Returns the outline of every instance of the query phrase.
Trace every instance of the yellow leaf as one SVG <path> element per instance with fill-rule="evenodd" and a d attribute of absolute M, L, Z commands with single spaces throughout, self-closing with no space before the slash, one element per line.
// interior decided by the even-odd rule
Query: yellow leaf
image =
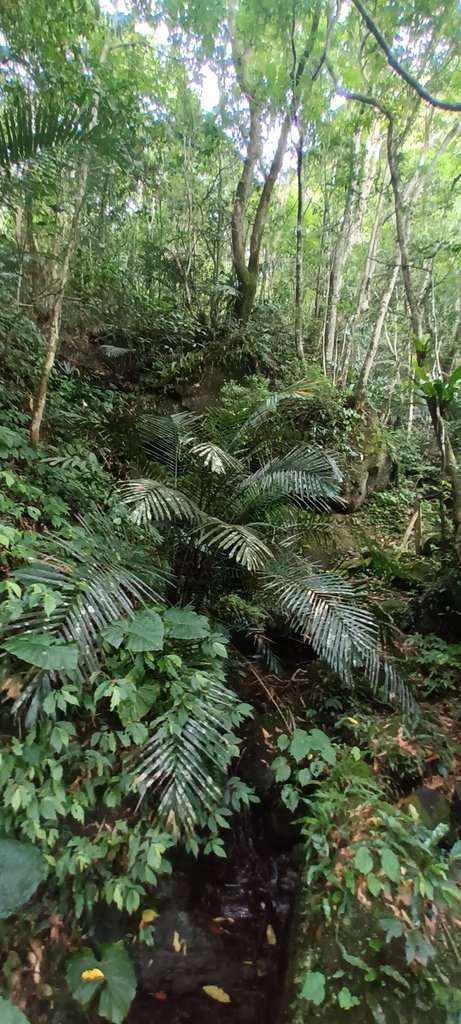
<path fill-rule="evenodd" d="M 357 725 L 359 724 L 356 718 L 352 717 L 347 717 L 347 721 L 348 721 L 352 724 Z"/>
<path fill-rule="evenodd" d="M 221 988 L 217 986 L 213 985 L 207 985 L 203 987 L 203 991 L 211 998 L 219 1002 L 224 1003 L 230 1003 L 231 999 L 229 995 Z"/>
<path fill-rule="evenodd" d="M 81 975 L 82 980 L 86 981 L 105 980 L 105 975 L 101 970 L 97 968 L 87 970 L 83 971 Z"/>
<path fill-rule="evenodd" d="M 180 939 L 179 934 L 176 930 L 174 933 L 172 946 L 175 951 L 175 952 L 180 953 L 182 948 L 182 944 Z"/>
<path fill-rule="evenodd" d="M 147 909 L 142 912 L 141 921 L 143 925 L 149 924 L 155 921 L 159 916 L 158 912 L 153 909 Z"/>
<path fill-rule="evenodd" d="M 275 933 L 273 927 L 269 923 L 266 930 L 266 938 L 269 945 L 276 945 L 277 941 Z"/>

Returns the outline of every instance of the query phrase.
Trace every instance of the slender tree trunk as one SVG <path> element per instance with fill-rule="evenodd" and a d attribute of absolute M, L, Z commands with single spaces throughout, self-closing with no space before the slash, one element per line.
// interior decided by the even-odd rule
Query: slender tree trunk
<path fill-rule="evenodd" d="M 297 354 L 303 363 L 305 359 L 303 336 L 303 310 L 304 288 L 303 274 L 304 262 L 304 183 L 303 179 L 304 147 L 305 137 L 304 130 L 299 120 L 298 127 L 299 136 L 296 148 L 297 152 L 297 209 L 296 242 L 295 289 L 295 343 Z"/>
<path fill-rule="evenodd" d="M 342 223 L 337 243 L 335 247 L 330 271 L 326 325 L 324 343 L 324 361 L 327 366 L 331 366 L 334 362 L 339 300 L 343 281 L 345 263 L 349 249 L 354 201 L 354 187 L 356 183 L 355 164 L 360 135 L 356 134 L 351 151 L 350 168 L 350 176 L 342 218 Z"/>
<path fill-rule="evenodd" d="M 59 344 L 64 294 L 67 283 L 76 242 L 79 222 L 85 199 L 90 162 L 90 153 L 87 149 L 79 172 L 73 214 L 68 234 L 64 257 L 56 277 L 56 289 L 51 313 L 48 342 L 41 377 L 35 398 L 30 429 L 30 443 L 33 448 L 37 448 L 40 441 L 41 426 L 46 402 L 50 374 L 54 364 Z M 90 131 L 97 125 L 100 100 L 99 83 L 94 96 L 92 115 L 89 127 Z M 99 63 L 100 68 L 105 64 L 110 50 L 111 40 L 111 35 L 108 31 L 102 50 Z"/>
<path fill-rule="evenodd" d="M 318 268 L 316 278 L 315 294 L 313 308 L 313 317 L 318 322 L 328 303 L 328 280 L 330 228 L 330 190 L 334 185 L 334 179 L 336 171 L 335 165 L 332 171 L 332 180 L 327 180 L 327 169 L 324 165 L 323 172 L 323 208 L 322 225 L 319 250 Z M 327 325 L 324 321 L 322 331 L 322 346 L 324 341 L 324 332 Z"/>
<path fill-rule="evenodd" d="M 354 402 L 356 408 L 362 408 L 366 398 L 366 394 L 369 378 L 375 362 L 383 330 L 390 304 L 396 285 L 400 269 L 398 264 L 393 270 L 391 274 L 385 291 L 382 300 L 372 337 L 370 343 L 362 368 L 355 391 Z"/>
<path fill-rule="evenodd" d="M 288 142 L 290 128 L 299 106 L 298 90 L 313 50 L 320 22 L 321 6 L 318 2 L 313 11 L 309 38 L 297 65 L 293 69 L 293 93 L 289 108 L 284 117 L 280 130 L 276 150 L 260 196 L 251 230 L 248 262 L 246 258 L 245 235 L 245 216 L 255 167 L 260 158 L 261 144 L 260 111 L 252 93 L 249 80 L 247 52 L 238 49 L 231 25 L 231 30 L 235 72 L 242 92 L 249 104 L 250 118 L 249 139 L 242 174 L 238 185 L 232 214 L 231 225 L 233 264 L 239 287 L 239 295 L 235 310 L 237 318 L 244 324 L 249 320 L 257 291 L 259 265 L 262 240 L 274 188 L 281 171 Z M 316 73 L 311 73 L 311 82 Z"/>
<path fill-rule="evenodd" d="M 355 327 L 358 323 L 364 311 L 368 308 L 370 288 L 371 282 L 375 272 L 377 251 L 378 251 L 379 239 L 382 227 L 382 209 L 385 190 L 384 181 L 382 187 L 379 193 L 377 205 L 371 233 L 363 272 L 359 288 L 357 299 L 357 306 L 353 321 Z"/>
<path fill-rule="evenodd" d="M 356 132 L 351 149 L 350 166 L 350 179 L 340 233 L 333 260 L 330 278 L 329 304 L 325 337 L 325 347 L 324 364 L 331 367 L 336 360 L 336 336 L 338 320 L 339 304 L 343 283 L 346 260 L 358 237 L 362 222 L 373 184 L 382 141 L 380 123 L 376 120 L 373 125 L 365 147 L 363 158 L 359 159 L 359 150 L 361 138 L 361 130 Z"/>
<path fill-rule="evenodd" d="M 412 284 L 408 245 L 408 226 L 403 207 L 399 173 L 395 151 L 394 124 L 392 116 L 388 114 L 388 131 L 387 142 L 388 158 L 394 201 L 396 229 L 400 252 L 405 292 L 415 343 L 418 366 L 424 367 L 427 354 L 423 333 L 423 312 Z M 452 521 L 457 552 L 461 558 L 461 471 L 450 441 L 446 419 L 446 407 L 435 393 L 425 398 L 434 431 L 441 455 L 443 469 L 451 485 L 452 491 Z"/>

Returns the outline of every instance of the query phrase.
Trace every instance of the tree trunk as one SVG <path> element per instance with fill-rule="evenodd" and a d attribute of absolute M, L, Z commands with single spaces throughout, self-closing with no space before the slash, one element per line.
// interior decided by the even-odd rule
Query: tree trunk
<path fill-rule="evenodd" d="M 372 337 L 363 365 L 355 391 L 354 400 L 355 407 L 359 409 L 363 407 L 366 397 L 366 391 L 371 372 L 375 362 L 382 333 L 391 301 L 395 288 L 399 274 L 400 266 L 396 265 L 390 276 L 387 287 L 384 293 Z"/>
<path fill-rule="evenodd" d="M 304 255 L 304 186 L 303 178 L 304 146 L 305 137 L 304 129 L 298 120 L 298 128 L 299 136 L 296 148 L 297 152 L 297 209 L 296 242 L 295 289 L 295 342 L 296 350 L 300 359 L 304 364 L 305 356 L 303 338 L 303 302 L 304 296 L 303 277 Z"/>
<path fill-rule="evenodd" d="M 354 187 L 356 183 L 356 168 L 355 163 L 359 141 L 359 133 L 354 137 L 350 160 L 350 176 L 342 218 L 342 223 L 337 243 L 334 251 L 329 280 L 327 313 L 324 343 L 324 361 L 326 368 L 334 363 L 339 300 L 341 292 L 344 274 L 344 268 L 349 250 L 354 203 Z"/>
<path fill-rule="evenodd" d="M 395 153 L 394 124 L 392 116 L 388 114 L 388 129 L 387 144 L 388 158 L 394 201 L 396 229 L 400 252 L 404 286 L 415 342 L 417 363 L 422 368 L 425 364 L 427 353 L 423 335 L 423 312 L 412 284 L 408 245 L 408 224 L 404 212 L 398 167 Z M 435 394 L 426 397 L 426 402 L 442 460 L 442 468 L 451 484 L 452 492 L 452 523 L 457 553 L 461 558 L 461 471 L 450 441 L 446 419 L 446 411 L 443 401 Z"/>
<path fill-rule="evenodd" d="M 284 117 L 280 130 L 276 151 L 262 190 L 251 230 L 248 262 L 245 249 L 245 217 L 255 166 L 260 157 L 261 145 L 260 111 L 250 86 L 247 63 L 249 58 L 244 50 L 238 50 L 235 35 L 232 41 L 235 72 L 239 85 L 249 104 L 250 118 L 249 140 L 242 173 L 237 189 L 231 220 L 231 229 L 233 264 L 239 287 L 239 293 L 235 310 L 237 317 L 244 325 L 250 317 L 257 289 L 261 244 L 274 188 L 281 171 L 288 142 L 289 132 L 299 106 L 298 89 L 305 72 L 316 39 L 320 21 L 321 7 L 319 2 L 313 10 L 309 39 L 297 64 L 293 69 L 293 94 L 289 108 Z"/>
<path fill-rule="evenodd" d="M 63 301 L 76 241 L 79 222 L 85 199 L 90 162 L 90 153 L 87 149 L 80 169 L 72 218 L 68 234 L 64 257 L 56 277 L 56 289 L 51 313 L 49 333 L 45 359 L 39 384 L 35 398 L 30 429 L 30 443 L 33 448 L 37 448 L 40 441 L 41 426 L 46 402 L 50 374 L 54 364 L 59 344 Z M 99 83 L 94 96 L 92 115 L 89 127 L 90 131 L 97 125 L 100 100 Z M 107 32 L 100 57 L 99 66 L 102 67 L 106 61 L 110 50 L 111 40 L 111 33 Z"/>

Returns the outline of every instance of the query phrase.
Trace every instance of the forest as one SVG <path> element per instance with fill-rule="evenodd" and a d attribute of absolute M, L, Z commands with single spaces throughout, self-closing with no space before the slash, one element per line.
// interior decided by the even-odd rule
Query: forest
<path fill-rule="evenodd" d="M 0 1024 L 427 1024 L 461 1024 L 461 8 L 455 0 L 206 0 L 1 0 L 0 28 Z"/>

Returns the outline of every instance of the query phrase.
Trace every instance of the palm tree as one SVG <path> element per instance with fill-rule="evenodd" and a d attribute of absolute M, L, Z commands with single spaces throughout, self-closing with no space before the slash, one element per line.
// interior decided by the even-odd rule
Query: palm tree
<path fill-rule="evenodd" d="M 291 448 L 280 439 L 280 414 L 309 399 L 310 390 L 303 381 L 290 390 L 270 396 L 263 404 L 243 417 L 225 410 L 201 419 L 184 412 L 167 416 L 143 415 L 137 423 L 138 461 L 142 474 L 122 484 L 121 495 L 133 522 L 140 525 L 154 524 L 164 535 L 178 582 L 178 591 L 186 601 L 192 597 L 211 612 L 220 593 L 247 587 L 250 579 L 271 614 L 283 618 L 350 685 L 359 677 L 387 695 L 398 694 L 406 704 L 411 700 L 386 653 L 382 629 L 371 611 L 362 603 L 350 582 L 338 572 L 324 571 L 299 552 L 319 518 L 341 505 L 341 474 L 332 456 L 304 441 Z"/>

